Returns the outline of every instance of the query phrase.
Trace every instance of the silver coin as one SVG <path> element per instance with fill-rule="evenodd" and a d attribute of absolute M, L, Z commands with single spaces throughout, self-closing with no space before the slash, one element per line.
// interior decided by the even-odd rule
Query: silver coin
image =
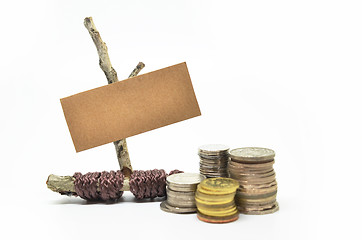
<path fill-rule="evenodd" d="M 212 162 L 200 160 L 199 164 L 201 165 L 210 166 L 220 166 L 227 167 L 228 163 L 229 162 L 225 161 Z"/>
<path fill-rule="evenodd" d="M 205 173 L 209 172 L 212 173 L 217 173 L 215 172 L 222 173 L 227 173 L 227 169 L 225 168 L 218 168 L 220 169 L 212 168 L 200 168 L 200 172 Z"/>
<path fill-rule="evenodd" d="M 212 153 L 227 152 L 229 149 L 229 147 L 225 145 L 219 144 L 207 144 L 199 147 L 198 151 L 200 152 L 207 153 Z"/>
<path fill-rule="evenodd" d="M 197 184 L 196 186 L 194 185 L 187 185 L 189 186 L 183 185 L 167 184 L 168 189 L 179 192 L 189 192 L 194 193 L 196 191 L 197 187 Z"/>
<path fill-rule="evenodd" d="M 199 159 L 202 160 L 210 162 L 216 162 L 223 161 L 221 162 L 227 161 L 229 160 L 229 156 L 224 155 L 220 156 L 213 156 L 207 155 L 209 156 L 199 155 Z"/>
<path fill-rule="evenodd" d="M 195 199 L 187 201 L 183 200 L 185 201 L 180 200 L 176 198 L 167 198 L 166 202 L 167 202 L 168 205 L 175 207 L 184 207 L 191 208 L 196 207 L 196 203 Z"/>
<path fill-rule="evenodd" d="M 239 148 L 230 150 L 229 153 L 230 157 L 237 160 L 252 161 L 250 162 L 256 161 L 260 161 L 272 159 L 275 157 L 275 153 L 273 150 L 265 148 L 253 147 L 247 147 L 243 148 Z"/>
<path fill-rule="evenodd" d="M 209 176 L 218 177 L 222 177 L 222 176 L 226 177 L 228 174 L 225 172 L 208 172 L 200 171 L 201 174 L 205 175 L 211 177 Z"/>
<path fill-rule="evenodd" d="M 166 201 L 163 201 L 160 205 L 161 210 L 166 211 L 164 212 L 175 213 L 181 214 L 184 213 L 194 213 L 198 210 L 197 209 L 196 207 L 188 208 L 173 207 L 169 205 L 168 205 Z"/>
<path fill-rule="evenodd" d="M 213 153 L 215 152 L 209 153 L 211 152 L 198 152 L 199 157 L 210 159 L 219 158 L 226 158 L 228 157 L 228 153 L 226 150 L 225 152 Z"/>
<path fill-rule="evenodd" d="M 228 177 L 228 174 L 222 173 L 204 173 L 203 175 L 207 178 L 211 178 L 222 177 Z"/>
<path fill-rule="evenodd" d="M 200 157 L 200 162 L 205 162 L 213 164 L 224 163 L 228 162 L 228 158 L 216 158 L 212 159 Z"/>
<path fill-rule="evenodd" d="M 197 173 L 177 173 L 179 174 L 174 174 L 170 176 L 166 177 L 168 178 L 166 179 L 169 184 L 184 185 L 196 185 L 198 184 L 205 179 L 205 177 Z"/>
<path fill-rule="evenodd" d="M 201 159 L 212 160 L 224 159 L 228 159 L 229 157 L 230 156 L 226 154 L 228 154 L 226 151 L 225 153 L 220 155 L 220 154 L 215 155 L 209 154 L 204 154 L 200 153 L 198 154 Z"/>
<path fill-rule="evenodd" d="M 218 171 L 226 171 L 227 169 L 227 167 L 225 166 L 209 165 L 200 164 L 200 166 L 199 164 L 200 168 L 207 170 Z"/>
<path fill-rule="evenodd" d="M 216 171 L 227 171 L 227 167 L 225 166 L 219 166 L 207 165 L 201 164 L 199 165 L 200 169 L 202 169 Z"/>
<path fill-rule="evenodd" d="M 176 197 L 182 199 L 193 199 L 195 196 L 195 192 L 186 192 L 174 191 L 170 189 L 167 187 L 166 189 L 167 197 Z"/>

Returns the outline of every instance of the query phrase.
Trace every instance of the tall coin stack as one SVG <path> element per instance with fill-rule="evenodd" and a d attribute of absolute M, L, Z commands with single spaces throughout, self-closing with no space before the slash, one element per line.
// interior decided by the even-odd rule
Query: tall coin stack
<path fill-rule="evenodd" d="M 275 153 L 273 150 L 265 148 L 249 147 L 245 148 L 239 148 L 229 151 L 229 157 L 228 170 L 230 177 L 238 181 L 239 181 L 240 186 L 236 192 L 235 201 L 239 211 L 245 214 L 253 214 L 258 215 L 276 212 L 279 208 L 276 198 L 277 194 L 277 183 L 275 177 L 275 173 L 273 168 Z"/>
<path fill-rule="evenodd" d="M 199 147 L 198 152 L 198 154 L 200 158 L 200 173 L 202 174 L 208 178 L 219 177 L 228 177 L 227 168 L 228 157 L 228 153 L 229 147 L 219 144 L 207 144 L 209 145 L 204 145 Z"/>
<path fill-rule="evenodd" d="M 228 178 L 208 178 L 200 183 L 198 187 L 195 195 L 197 210 L 197 217 L 201 220 L 206 222 L 215 223 L 225 223 L 234 221 L 238 219 L 239 213 L 235 205 L 234 197 L 235 197 L 236 190 L 239 186 L 238 181 Z"/>
<path fill-rule="evenodd" d="M 200 182 L 206 178 L 205 176 L 195 173 L 180 173 L 171 175 L 166 178 L 166 188 L 167 200 L 162 202 L 160 206 L 163 211 L 174 213 L 191 213 L 196 212 L 195 193 L 197 186 Z"/>

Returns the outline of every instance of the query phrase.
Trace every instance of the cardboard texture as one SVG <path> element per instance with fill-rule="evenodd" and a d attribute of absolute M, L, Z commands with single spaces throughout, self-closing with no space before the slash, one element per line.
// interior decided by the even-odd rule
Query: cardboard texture
<path fill-rule="evenodd" d="M 78 152 L 138 134 L 191 118 L 201 115 L 201 114 L 185 62 L 169 67 L 111 84 L 67 97 L 60 100 L 68 126 L 76 151 Z"/>

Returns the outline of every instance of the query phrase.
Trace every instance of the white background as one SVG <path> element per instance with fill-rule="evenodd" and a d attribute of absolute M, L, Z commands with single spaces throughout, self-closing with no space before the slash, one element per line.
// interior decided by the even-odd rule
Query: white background
<path fill-rule="evenodd" d="M 362 3 L 358 1 L 286 1 L 44 1 L 0 1 L 0 44 L 1 170 L 1 239 L 165 239 L 185 239 L 193 237 L 208 239 L 335 239 L 361 239 L 361 179 L 360 174 L 362 133 L 361 96 L 362 32 Z M 70 175 L 77 171 L 85 173 L 89 171 L 116 170 L 118 166 L 113 145 L 109 144 L 76 154 L 58 99 L 106 84 L 106 79 L 99 67 L 96 50 L 82 20 L 91 15 L 108 48 L 112 63 L 120 79 L 125 79 L 140 60 L 147 64 L 144 73 L 186 61 L 203 116 L 128 138 L 129 151 L 134 169 L 144 170 L 162 168 L 168 171 L 176 168 L 189 172 L 198 172 L 197 146 L 208 143 L 224 143 L 232 148 L 251 146 L 269 147 L 276 151 L 275 169 L 279 186 L 278 193 L 280 211 L 272 215 L 258 216 L 240 215 L 239 221 L 221 225 L 208 224 L 198 220 L 195 215 L 173 215 L 160 210 L 158 201 L 135 202 L 132 193 L 126 192 L 122 201 L 116 204 L 88 204 L 82 199 L 62 196 L 47 189 L 45 182 L 49 174 Z"/>

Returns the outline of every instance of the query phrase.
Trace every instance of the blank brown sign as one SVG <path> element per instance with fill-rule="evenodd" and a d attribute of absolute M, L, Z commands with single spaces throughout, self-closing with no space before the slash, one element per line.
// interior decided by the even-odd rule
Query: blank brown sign
<path fill-rule="evenodd" d="M 185 62 L 169 67 L 111 84 L 67 97 L 60 100 L 68 126 L 76 151 L 78 152 L 148 131 L 197 116 L 201 114 L 193 88 L 186 64 Z"/>

